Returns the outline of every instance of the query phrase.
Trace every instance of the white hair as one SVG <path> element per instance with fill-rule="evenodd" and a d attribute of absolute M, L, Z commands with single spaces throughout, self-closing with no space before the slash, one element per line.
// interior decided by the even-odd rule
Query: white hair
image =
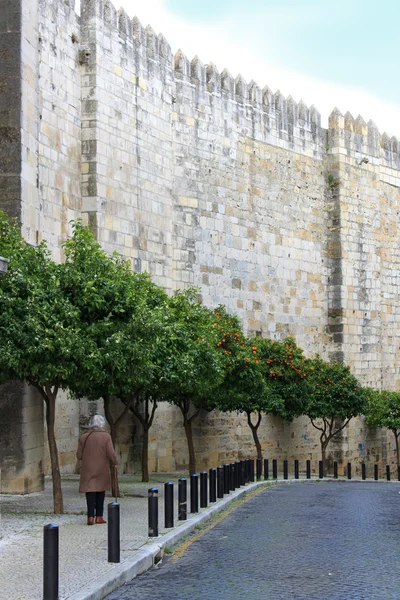
<path fill-rule="evenodd" d="M 103 416 L 99 415 L 96 414 L 91 417 L 89 423 L 89 428 L 96 428 L 101 429 L 105 428 L 105 419 Z"/>

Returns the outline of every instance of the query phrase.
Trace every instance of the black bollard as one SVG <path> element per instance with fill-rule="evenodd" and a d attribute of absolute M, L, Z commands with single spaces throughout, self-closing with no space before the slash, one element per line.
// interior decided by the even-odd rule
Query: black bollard
<path fill-rule="evenodd" d="M 256 478 L 258 482 L 261 478 L 262 472 L 262 460 L 261 458 L 257 458 L 256 461 Z"/>
<path fill-rule="evenodd" d="M 241 477 L 241 485 L 245 485 L 246 481 L 245 472 L 245 461 L 243 460 L 240 461 L 241 463 L 240 473 Z"/>
<path fill-rule="evenodd" d="M 207 507 L 207 475 L 208 475 L 206 471 L 204 471 L 200 473 L 200 507 L 203 508 Z"/>
<path fill-rule="evenodd" d="M 375 464 L 374 467 L 374 479 L 377 481 L 379 477 L 378 474 L 378 464 Z"/>
<path fill-rule="evenodd" d="M 390 465 L 386 465 L 386 475 L 387 481 L 390 481 L 391 480 Z"/>
<path fill-rule="evenodd" d="M 366 480 L 366 467 L 365 463 L 362 463 L 361 468 L 362 466 L 362 480 Z"/>
<path fill-rule="evenodd" d="M 166 482 L 164 485 L 164 516 L 165 528 L 172 528 L 174 525 L 174 517 L 173 502 L 174 498 L 173 483 L 171 482 Z"/>
<path fill-rule="evenodd" d="M 294 462 L 294 475 L 295 479 L 299 479 L 299 462 L 300 461 L 296 460 Z"/>
<path fill-rule="evenodd" d="M 244 482 L 246 485 L 249 481 L 249 462 L 247 458 L 244 462 Z"/>
<path fill-rule="evenodd" d="M 319 479 L 323 479 L 324 476 L 323 461 L 321 461 L 323 460 L 319 461 Z"/>
<path fill-rule="evenodd" d="M 54 524 L 49 524 L 44 526 L 43 547 L 43 600 L 58 600 L 59 596 L 59 527 Z"/>
<path fill-rule="evenodd" d="M 264 459 L 264 480 L 268 480 L 269 478 L 269 461 L 268 459 Z"/>
<path fill-rule="evenodd" d="M 347 465 L 347 476 L 348 480 L 351 480 L 352 476 L 351 468 L 351 464 L 350 461 Z"/>
<path fill-rule="evenodd" d="M 235 463 L 231 463 L 230 466 L 230 487 L 233 492 L 236 488 L 236 475 L 235 473 L 236 467 Z"/>
<path fill-rule="evenodd" d="M 338 465 L 337 461 L 334 461 L 333 465 L 334 471 L 334 478 L 337 479 L 338 477 Z"/>
<path fill-rule="evenodd" d="M 223 468 L 224 470 L 224 494 L 229 494 L 230 490 L 230 466 L 229 464 L 225 464 Z"/>
<path fill-rule="evenodd" d="M 149 537 L 158 537 L 158 489 L 153 487 L 148 490 L 148 533 Z"/>
<path fill-rule="evenodd" d="M 397 467 L 398 477 L 398 481 L 400 481 L 400 466 Z"/>
<path fill-rule="evenodd" d="M 240 473 L 240 463 L 238 460 L 235 464 L 235 488 L 239 488 L 241 486 Z"/>
<path fill-rule="evenodd" d="M 249 472 L 249 476 L 250 482 L 254 482 L 255 480 L 255 466 L 254 461 L 253 459 L 249 459 L 249 468 L 250 466 Z"/>
<path fill-rule="evenodd" d="M 180 478 L 178 482 L 178 520 L 187 520 L 187 482 L 186 478 Z"/>
<path fill-rule="evenodd" d="M 278 476 L 277 467 L 277 460 L 275 459 L 273 459 L 273 479 L 277 480 Z"/>
<path fill-rule="evenodd" d="M 222 466 L 218 466 L 217 471 L 217 496 L 219 499 L 224 497 L 224 475 L 223 468 Z"/>
<path fill-rule="evenodd" d="M 107 525 L 108 531 L 108 562 L 115 563 L 120 563 L 120 505 L 116 502 L 112 502 L 108 504 L 108 521 Z"/>
<path fill-rule="evenodd" d="M 312 461 L 308 460 L 306 462 L 306 478 L 309 479 L 311 478 L 311 462 Z"/>
<path fill-rule="evenodd" d="M 283 479 L 286 480 L 288 479 L 288 460 L 285 459 L 283 462 Z"/>
<path fill-rule="evenodd" d="M 216 474 L 217 472 L 215 468 L 210 468 L 209 471 L 209 497 L 210 503 L 216 502 L 217 497 L 216 492 Z"/>
<path fill-rule="evenodd" d="M 193 473 L 190 477 L 190 498 L 191 504 L 190 509 L 191 513 L 198 513 L 199 511 L 199 498 L 198 479 L 198 475 Z"/>

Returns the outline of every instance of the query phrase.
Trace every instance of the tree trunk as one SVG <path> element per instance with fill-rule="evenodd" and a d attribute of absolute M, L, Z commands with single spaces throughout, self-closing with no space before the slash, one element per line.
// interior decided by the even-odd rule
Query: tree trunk
<path fill-rule="evenodd" d="M 46 414 L 47 434 L 48 440 L 52 474 L 53 494 L 54 514 L 64 514 L 64 509 L 60 470 L 59 465 L 58 452 L 54 429 L 55 425 L 55 405 L 56 393 L 54 394 L 46 394 Z"/>
<path fill-rule="evenodd" d="M 246 412 L 247 416 L 247 420 L 250 428 L 252 432 L 253 438 L 256 448 L 257 455 L 257 459 L 261 459 L 262 461 L 262 449 L 260 441 L 258 435 L 258 428 L 260 424 L 261 420 L 261 413 L 258 413 L 258 419 L 256 424 L 254 425 L 251 420 L 251 414 L 250 412 Z"/>
<path fill-rule="evenodd" d="M 192 426 L 192 419 L 187 419 L 186 415 L 184 415 L 184 424 L 185 432 L 187 440 L 189 456 L 189 471 L 190 475 L 195 474 L 196 472 L 196 459 L 194 445 L 193 441 Z"/>
<path fill-rule="evenodd" d="M 149 432 L 149 428 L 143 424 L 142 452 L 141 462 L 142 472 L 142 482 L 149 482 L 148 456 L 148 452 Z"/>
<path fill-rule="evenodd" d="M 321 435 L 321 456 L 323 464 L 323 473 L 325 477 L 328 473 L 327 474 L 326 456 L 326 451 L 330 438 L 326 437 L 323 440 Z"/>

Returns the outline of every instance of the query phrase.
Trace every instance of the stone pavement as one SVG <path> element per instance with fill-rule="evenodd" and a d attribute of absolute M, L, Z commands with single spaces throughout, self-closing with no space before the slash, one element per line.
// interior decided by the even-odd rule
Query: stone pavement
<path fill-rule="evenodd" d="M 230 514 L 201 536 L 196 536 L 173 554 L 167 555 L 161 564 L 110 595 L 107 600 L 231 600 L 396 600 L 400 597 L 400 485 L 396 482 L 391 483 L 341 482 L 326 481 L 307 485 L 278 485 L 261 492 L 248 502 L 240 505 Z"/>
<path fill-rule="evenodd" d="M 156 556 L 162 556 L 162 547 L 171 546 L 214 512 L 220 511 L 222 507 L 257 484 L 251 484 L 238 490 L 196 515 L 189 515 L 186 522 L 177 522 L 176 505 L 175 501 L 175 526 L 173 530 L 164 530 L 163 497 L 163 482 L 173 480 L 176 496 L 178 478 L 186 474 L 176 474 L 172 475 L 159 475 L 149 483 L 140 483 L 137 478 L 126 476 L 120 477 L 120 486 L 123 497 L 119 499 L 121 518 L 121 563 L 117 565 L 107 563 L 107 526 L 95 525 L 89 528 L 86 524 L 85 496 L 78 493 L 78 476 L 63 477 L 64 500 L 66 515 L 52 516 L 52 489 L 50 480 L 46 478 L 46 492 L 20 496 L 0 495 L 0 600 L 42 600 L 43 552 L 43 526 L 49 523 L 60 525 L 60 600 L 98 600 L 138 574 L 151 567 Z M 159 538 L 148 539 L 147 489 L 153 486 L 159 487 Z M 106 497 L 106 504 L 113 499 Z"/>

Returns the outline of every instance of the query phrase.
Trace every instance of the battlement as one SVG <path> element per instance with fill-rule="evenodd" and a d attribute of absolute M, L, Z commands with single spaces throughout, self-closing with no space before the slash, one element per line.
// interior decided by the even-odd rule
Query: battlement
<path fill-rule="evenodd" d="M 253 80 L 248 83 L 240 73 L 235 78 L 228 69 L 219 70 L 214 63 L 203 64 L 197 54 L 191 61 L 180 48 L 173 57 L 170 45 L 162 33 L 157 35 L 151 26 L 144 27 L 136 16 L 132 20 L 123 8 L 117 9 L 110 0 L 82 0 L 82 26 L 102 30 L 113 54 L 119 53 L 121 62 L 131 61 L 138 76 L 149 77 L 167 73 L 180 89 L 185 85 L 196 90 L 205 98 L 209 95 L 225 101 L 227 109 L 233 111 L 236 105 L 251 113 L 251 134 L 256 139 L 286 147 L 295 151 L 315 156 L 322 156 L 326 150 L 326 137 L 321 125 L 321 115 L 314 105 L 308 107 L 302 100 L 297 103 L 290 94 L 287 99 L 278 89 L 274 94 L 267 85 L 262 88 Z M 329 118 L 328 145 L 329 150 L 368 156 L 372 164 L 379 162 L 392 169 L 400 170 L 400 154 L 399 143 L 396 137 L 390 138 L 386 133 L 380 134 L 372 120 L 366 123 L 361 116 L 354 118 L 348 111 L 344 116 L 338 109 L 334 109 Z"/>
<path fill-rule="evenodd" d="M 394 136 L 390 137 L 386 132 L 380 134 L 374 122 L 370 119 L 367 124 L 360 114 L 356 119 L 349 111 L 343 115 L 336 107 L 329 117 L 329 147 L 332 152 L 338 151 L 341 153 L 353 154 L 365 164 L 372 162 L 372 164 L 381 164 L 388 168 L 400 170 L 400 151 L 398 139 Z"/>

